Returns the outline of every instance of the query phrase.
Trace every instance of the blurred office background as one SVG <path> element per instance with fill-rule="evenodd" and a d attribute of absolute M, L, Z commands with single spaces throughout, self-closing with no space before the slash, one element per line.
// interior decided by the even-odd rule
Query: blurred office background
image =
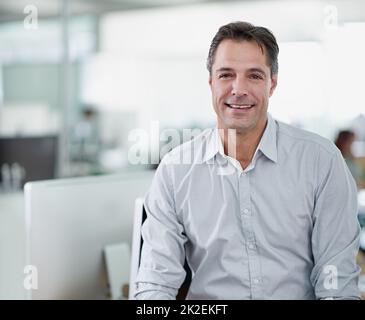
<path fill-rule="evenodd" d="M 355 134 L 351 145 L 352 159 L 358 168 L 359 200 L 364 199 L 361 191 L 365 177 L 365 103 L 363 98 L 365 66 L 365 2 L 361 0 L 313 1 L 268 0 L 264 1 L 244 0 L 238 1 L 186 0 L 30 0 L 5 1 L 0 0 L 0 197 L 1 233 L 0 298 L 24 298 L 23 284 L 24 250 L 24 197 L 22 189 L 25 182 L 38 180 L 127 174 L 144 172 L 148 175 L 155 166 L 130 164 L 127 154 L 134 142 L 130 134 L 136 127 L 148 133 L 140 138 L 141 153 L 153 157 L 163 147 L 162 142 L 154 143 L 154 124 L 158 121 L 158 130 L 191 128 L 200 129 L 213 126 L 215 122 L 205 64 L 210 42 L 219 26 L 232 21 L 245 20 L 270 28 L 276 36 L 280 46 L 279 63 L 279 85 L 270 102 L 269 111 L 277 119 L 317 133 L 334 141 L 340 130 L 351 130 Z"/>

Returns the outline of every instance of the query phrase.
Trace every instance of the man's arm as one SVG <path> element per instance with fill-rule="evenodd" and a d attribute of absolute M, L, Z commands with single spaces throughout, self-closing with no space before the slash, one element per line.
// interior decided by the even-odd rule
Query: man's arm
<path fill-rule="evenodd" d="M 357 217 L 357 190 L 356 185 L 340 153 L 337 149 L 335 153 L 325 160 L 320 159 L 320 165 L 318 169 L 319 185 L 316 192 L 313 219 L 312 247 L 314 262 L 314 266 L 311 276 L 311 280 L 315 290 L 316 298 L 321 299 L 331 298 L 338 299 L 359 299 L 360 293 L 357 285 L 360 269 L 356 262 L 356 257 L 359 247 L 359 235 L 360 229 Z"/>
<path fill-rule="evenodd" d="M 172 164 L 166 164 L 167 155 L 158 167 L 149 192 L 146 197 L 144 205 L 147 214 L 147 218 L 142 227 L 143 246 L 141 256 L 141 261 L 136 281 L 136 299 L 176 299 L 176 295 L 185 277 L 186 273 L 184 269 L 185 253 L 184 245 L 186 241 L 183 225 L 179 222 L 176 212 L 170 171 Z"/>

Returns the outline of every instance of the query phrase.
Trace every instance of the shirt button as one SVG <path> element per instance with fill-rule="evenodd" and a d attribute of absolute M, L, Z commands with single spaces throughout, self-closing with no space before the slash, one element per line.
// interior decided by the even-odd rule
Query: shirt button
<path fill-rule="evenodd" d="M 249 243 L 248 246 L 250 249 L 254 249 L 255 248 L 255 244 L 253 243 Z"/>
<path fill-rule="evenodd" d="M 249 214 L 249 210 L 248 209 L 244 209 L 243 212 L 243 214 L 248 215 Z"/>
<path fill-rule="evenodd" d="M 259 284 L 260 283 L 260 279 L 256 278 L 253 280 L 254 284 Z"/>

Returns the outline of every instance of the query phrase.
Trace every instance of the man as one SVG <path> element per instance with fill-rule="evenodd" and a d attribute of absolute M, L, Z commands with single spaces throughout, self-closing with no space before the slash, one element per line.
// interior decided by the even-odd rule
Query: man
<path fill-rule="evenodd" d="M 359 299 L 357 284 L 359 269 L 355 260 L 359 243 L 359 226 L 357 220 L 357 204 L 356 187 L 339 151 L 329 140 L 274 120 L 267 112 L 269 98 L 274 92 L 278 79 L 278 47 L 275 37 L 268 29 L 237 21 L 221 27 L 212 41 L 207 64 L 214 108 L 217 115 L 217 128 L 205 130 L 201 135 L 171 151 L 163 160 L 158 168 L 150 190 L 145 200 L 147 218 L 142 228 L 143 246 L 140 267 L 136 281 L 136 299 L 174 299 L 185 277 L 183 265 L 186 258 L 192 272 L 192 279 L 187 299 Z M 182 161 L 186 154 L 191 155 L 191 162 Z"/>

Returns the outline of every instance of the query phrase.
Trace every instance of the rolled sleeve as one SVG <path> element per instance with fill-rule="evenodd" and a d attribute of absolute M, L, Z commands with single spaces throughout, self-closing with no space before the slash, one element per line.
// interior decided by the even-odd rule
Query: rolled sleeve
<path fill-rule="evenodd" d="M 332 298 L 337 299 L 359 299 L 360 295 L 358 287 L 358 278 L 360 269 L 356 262 L 356 257 L 359 247 L 359 239 L 360 229 L 357 217 L 357 190 L 356 185 L 340 153 L 337 149 L 328 159 L 319 161 L 319 186 L 316 191 L 315 202 L 315 207 L 313 217 L 312 248 L 314 263 L 314 267 L 311 274 L 311 281 L 315 289 L 315 294 L 318 299 Z"/>
<path fill-rule="evenodd" d="M 136 297 L 135 295 L 136 300 L 173 300 L 176 298 L 177 290 L 173 288 L 168 287 L 154 284 L 150 283 L 140 283 L 142 282 L 138 283 L 136 293 Z"/>
<path fill-rule="evenodd" d="M 173 191 L 169 168 L 172 164 L 168 163 L 166 155 L 157 170 L 150 189 L 146 197 L 144 205 L 146 210 L 147 218 L 142 227 L 143 245 L 141 255 L 141 261 L 136 280 L 136 299 L 175 299 L 177 292 L 184 280 L 186 273 L 183 266 L 185 259 L 185 247 L 186 237 L 184 233 L 184 229 L 177 217 L 175 210 Z"/>

